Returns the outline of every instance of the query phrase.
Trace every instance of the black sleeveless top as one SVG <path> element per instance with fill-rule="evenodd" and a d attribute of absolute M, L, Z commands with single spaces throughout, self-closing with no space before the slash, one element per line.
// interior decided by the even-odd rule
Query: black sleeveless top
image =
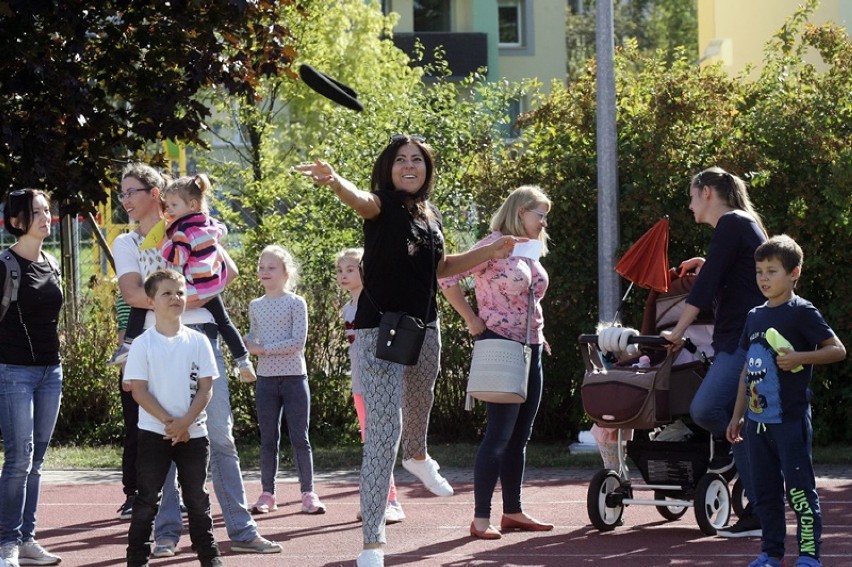
<path fill-rule="evenodd" d="M 429 205 L 433 215 L 432 220 L 414 218 L 405 206 L 400 194 L 391 190 L 384 190 L 376 193 L 381 203 L 381 212 L 377 218 L 364 221 L 364 285 L 366 292 L 360 295 L 354 325 L 356 329 L 378 327 L 381 316 L 379 311 L 403 311 L 428 323 L 437 320 L 436 294 L 438 289 L 435 273 L 437 265 L 444 253 L 444 242 L 440 217 L 437 209 Z"/>

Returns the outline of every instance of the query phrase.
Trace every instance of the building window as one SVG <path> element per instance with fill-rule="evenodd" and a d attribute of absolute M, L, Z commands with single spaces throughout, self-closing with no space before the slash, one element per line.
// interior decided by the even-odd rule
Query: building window
<path fill-rule="evenodd" d="M 525 45 L 525 41 L 524 0 L 499 0 L 498 9 L 499 43 L 499 47 L 520 47 Z"/>
<path fill-rule="evenodd" d="M 498 125 L 497 129 L 503 139 L 515 139 L 520 135 L 520 131 L 517 127 L 517 121 L 521 113 L 525 111 L 526 101 L 519 98 L 509 100 L 506 110 L 506 114 L 507 122 L 502 124 Z"/>
<path fill-rule="evenodd" d="M 447 32 L 451 31 L 450 10 L 450 0 L 414 0 L 413 7 L 414 32 Z"/>
<path fill-rule="evenodd" d="M 576 15 L 580 15 L 586 13 L 585 0 L 569 0 L 568 3 L 569 8 L 572 14 Z"/>

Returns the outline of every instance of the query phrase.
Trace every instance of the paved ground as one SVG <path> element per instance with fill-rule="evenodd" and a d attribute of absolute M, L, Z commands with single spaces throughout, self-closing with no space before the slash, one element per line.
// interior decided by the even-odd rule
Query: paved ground
<path fill-rule="evenodd" d="M 498 541 L 478 541 L 467 534 L 474 504 L 469 470 L 444 471 L 457 493 L 451 498 L 436 498 L 424 490 L 408 473 L 398 467 L 397 478 L 407 521 L 388 527 L 387 565 L 438 566 L 566 566 L 598 564 L 635 567 L 746 565 L 759 553 L 759 539 L 726 540 L 701 534 L 691 511 L 677 522 L 665 522 L 652 506 L 629 506 L 625 513 L 625 525 L 610 533 L 600 533 L 590 525 L 586 511 L 586 493 L 593 471 L 530 470 L 524 492 L 525 511 L 557 525 L 555 531 L 537 534 L 508 533 Z M 310 516 L 298 513 L 298 490 L 290 471 L 283 471 L 288 478 L 279 485 L 279 497 L 286 501 L 277 512 L 257 518 L 262 534 L 283 544 L 285 553 L 263 557 L 231 554 L 218 506 L 214 499 L 216 535 L 228 566 L 296 566 L 302 567 L 352 565 L 361 545 L 361 529 L 354 517 L 359 507 L 357 476 L 353 471 L 318 474 L 317 490 L 329 509 L 326 515 Z M 39 539 L 47 548 L 63 557 L 62 567 L 102 567 L 122 565 L 128 524 L 119 520 L 114 511 L 122 499 L 119 474 L 93 471 L 46 472 L 39 514 Z M 820 469 L 818 482 L 824 515 L 823 560 L 826 567 L 852 565 L 852 470 L 837 467 Z M 180 542 L 178 557 L 151 561 L 154 567 L 196 565 L 186 535 Z M 257 472 L 246 472 L 246 488 L 252 503 L 260 491 Z M 794 532 L 788 529 L 788 547 L 794 548 Z M 788 567 L 795 565 L 793 554 L 788 554 Z M 497 492 L 494 509 L 500 510 Z"/>

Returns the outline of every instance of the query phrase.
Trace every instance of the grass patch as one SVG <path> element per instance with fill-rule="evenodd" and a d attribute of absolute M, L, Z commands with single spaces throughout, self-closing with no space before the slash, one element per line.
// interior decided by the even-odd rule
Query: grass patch
<path fill-rule="evenodd" d="M 121 469 L 121 446 L 111 446 L 93 447 L 69 446 L 53 446 L 48 450 L 45 467 L 49 470 Z M 602 465 L 597 453 L 569 454 L 566 444 L 551 444 L 531 443 L 527 450 L 527 466 L 533 468 L 572 468 L 593 469 Z M 332 447 L 313 447 L 314 465 L 317 470 L 336 470 L 359 469 L 361 462 L 361 445 L 348 445 Z M 442 466 L 457 468 L 472 468 L 477 448 L 476 444 L 457 443 L 453 444 L 435 444 L 430 446 L 430 453 Z M 814 463 L 818 465 L 852 465 L 852 446 L 834 445 L 814 448 Z M 254 443 L 249 445 L 238 445 L 242 467 L 246 469 L 259 469 L 259 444 Z M 286 444 L 281 450 L 281 467 L 292 466 L 292 451 Z M 0 453 L 0 464 L 4 460 Z"/>

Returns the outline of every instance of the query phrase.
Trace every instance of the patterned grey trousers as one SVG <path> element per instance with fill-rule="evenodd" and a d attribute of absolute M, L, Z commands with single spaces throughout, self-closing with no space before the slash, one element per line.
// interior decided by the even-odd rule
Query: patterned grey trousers
<path fill-rule="evenodd" d="M 355 344 L 358 349 L 366 412 L 366 432 L 360 481 L 360 489 L 364 544 L 386 543 L 384 522 L 390 480 L 397 456 L 401 435 L 404 460 L 426 454 L 429 417 L 434 399 L 434 388 L 439 368 L 441 344 L 439 329 L 428 329 L 417 366 L 406 366 L 375 358 L 375 350 L 378 328 L 356 330 Z"/>

